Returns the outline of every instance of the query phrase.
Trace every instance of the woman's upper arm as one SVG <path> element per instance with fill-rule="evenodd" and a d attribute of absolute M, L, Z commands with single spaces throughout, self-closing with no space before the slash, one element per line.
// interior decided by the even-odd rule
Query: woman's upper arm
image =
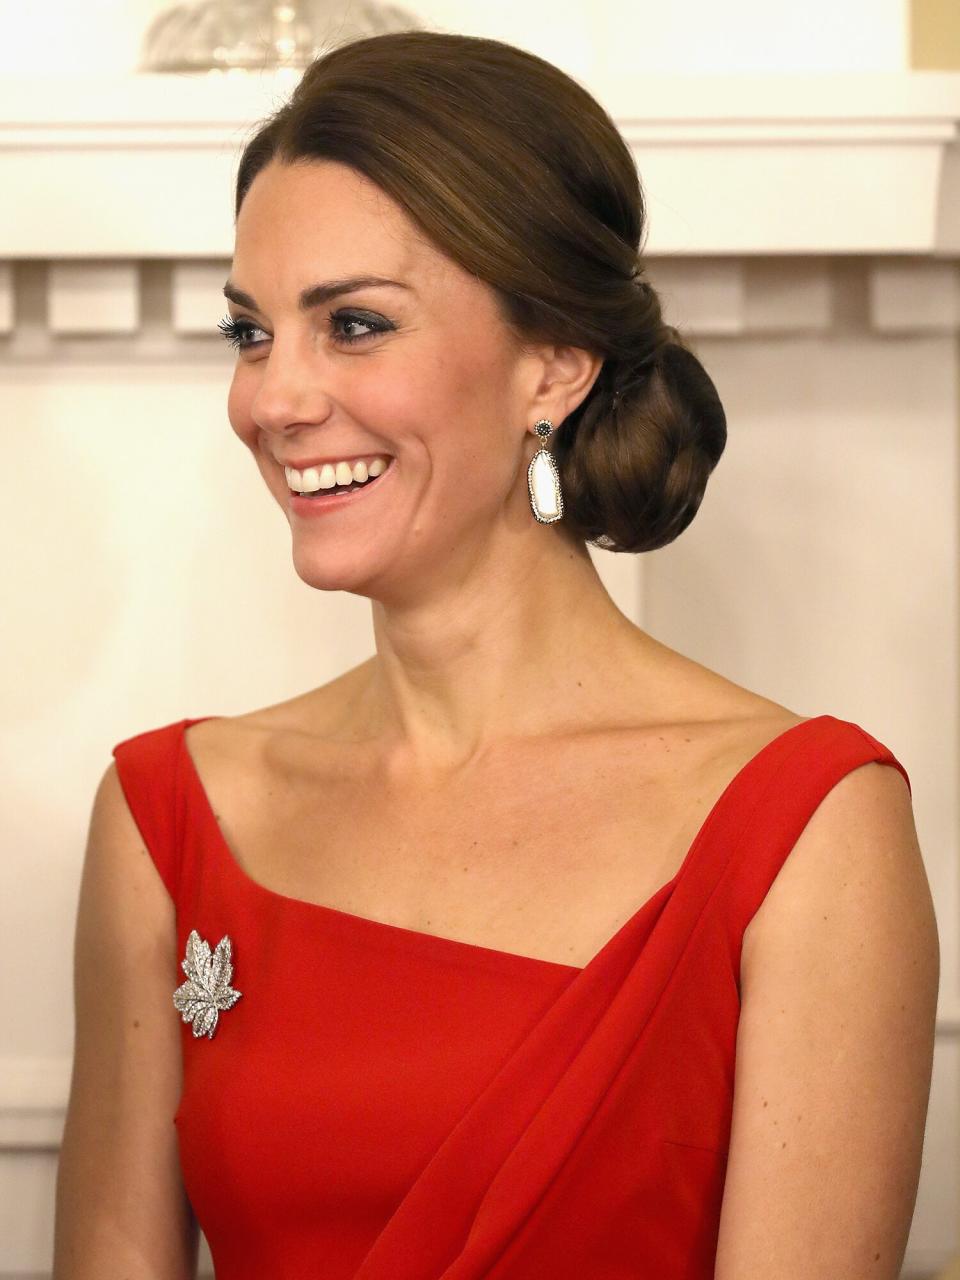
<path fill-rule="evenodd" d="M 916 1199 L 931 1076 L 940 965 L 939 942 L 933 903 L 917 839 L 908 787 L 898 769 L 873 761 L 849 772 L 827 794 L 800 836 L 753 921 L 743 948 L 732 1126 L 714 1280 L 898 1280 Z"/>
<path fill-rule="evenodd" d="M 182 1184 L 174 1118 L 181 1086 L 180 1022 L 172 1003 L 178 965 L 174 905 L 144 844 L 121 789 L 115 764 L 111 763 L 101 779 L 94 802 L 80 886 L 74 945 L 75 1046 L 71 1086 L 57 1176 L 53 1280 L 109 1280 L 185 1280 L 196 1275 L 198 1229 Z"/>

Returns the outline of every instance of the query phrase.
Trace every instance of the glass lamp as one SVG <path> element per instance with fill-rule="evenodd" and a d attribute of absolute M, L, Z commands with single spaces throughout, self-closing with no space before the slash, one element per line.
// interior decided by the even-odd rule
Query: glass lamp
<path fill-rule="evenodd" d="M 173 6 L 159 13 L 145 32 L 138 70 L 146 72 L 206 73 L 293 68 L 301 70 L 333 44 L 367 35 L 421 28 L 415 16 L 397 5 L 369 0 L 303 0 L 289 3 L 273 3 L 268 0 L 201 0 Z"/>

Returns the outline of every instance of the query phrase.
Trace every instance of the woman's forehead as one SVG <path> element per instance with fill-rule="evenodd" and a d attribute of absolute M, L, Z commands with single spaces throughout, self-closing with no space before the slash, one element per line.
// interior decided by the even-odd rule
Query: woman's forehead
<path fill-rule="evenodd" d="M 305 262 L 306 274 L 318 276 L 374 275 L 413 282 L 414 277 L 426 288 L 442 288 L 455 282 L 461 269 L 425 237 L 421 230 L 388 195 L 343 165 L 333 165 L 327 175 L 318 164 L 297 167 L 272 163 L 258 174 L 247 192 L 237 217 L 232 278 L 242 289 L 241 273 L 261 262 L 271 272 L 277 263 Z"/>
<path fill-rule="evenodd" d="M 276 233 L 295 224 L 298 235 L 313 230 L 319 235 L 331 235 L 341 228 L 346 235 L 361 233 L 394 240 L 404 245 L 421 240 L 404 210 L 385 192 L 360 173 L 345 165 L 331 161 L 284 163 L 274 160 L 257 174 L 246 194 L 237 217 L 237 235 L 249 227 L 269 223 Z"/>
<path fill-rule="evenodd" d="M 325 184 L 322 173 L 310 172 L 302 183 L 288 173 L 277 174 L 257 189 L 265 168 L 252 183 L 238 216 L 230 281 L 234 288 L 261 301 L 260 292 L 274 291 L 295 304 L 300 295 L 334 280 L 377 277 L 406 285 L 405 291 L 389 290 L 395 301 L 424 301 L 431 298 L 468 295 L 476 302 L 485 289 L 482 282 L 431 243 L 412 221 L 395 213 L 399 206 L 374 187 L 380 198 L 375 204 L 368 193 L 372 183 L 359 191 L 351 176 L 341 180 L 345 166 L 336 166 L 341 171 Z"/>

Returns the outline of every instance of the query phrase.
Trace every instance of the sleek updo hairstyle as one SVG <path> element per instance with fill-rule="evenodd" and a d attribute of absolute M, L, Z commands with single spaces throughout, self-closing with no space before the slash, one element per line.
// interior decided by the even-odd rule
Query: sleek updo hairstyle
<path fill-rule="evenodd" d="M 323 53 L 308 66 L 288 101 L 266 120 L 243 148 L 237 176 L 235 214 L 258 171 L 270 161 L 333 160 L 356 169 L 392 197 L 439 250 L 493 289 L 504 320 L 520 342 L 541 341 L 576 346 L 605 357 L 600 372 L 583 402 L 558 427 L 549 442 L 560 473 L 567 536 L 615 551 L 640 552 L 658 549 L 675 539 L 692 521 L 726 441 L 726 418 L 714 384 L 675 327 L 665 324 L 658 295 L 645 278 L 639 255 L 645 220 L 644 198 L 633 157 L 609 115 L 586 90 L 556 66 L 520 48 L 488 38 L 413 29 L 354 40 Z"/>

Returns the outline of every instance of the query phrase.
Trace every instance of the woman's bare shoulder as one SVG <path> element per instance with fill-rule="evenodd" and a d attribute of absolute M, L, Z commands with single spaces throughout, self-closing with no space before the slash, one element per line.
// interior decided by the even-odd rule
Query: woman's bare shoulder
<path fill-rule="evenodd" d="M 372 659 L 368 659 L 322 685 L 278 702 L 239 713 L 217 716 L 192 726 L 187 731 L 191 741 L 201 751 L 218 755 L 239 755 L 278 735 L 307 735 L 314 739 L 334 738 L 350 721 L 350 707 L 369 671 Z"/>
<path fill-rule="evenodd" d="M 652 737 L 701 761 L 699 766 L 718 776 L 734 772 L 772 738 L 811 717 L 744 686 L 640 631 L 636 659 L 625 679 L 619 680 L 617 690 L 620 714 L 646 737 Z"/>

